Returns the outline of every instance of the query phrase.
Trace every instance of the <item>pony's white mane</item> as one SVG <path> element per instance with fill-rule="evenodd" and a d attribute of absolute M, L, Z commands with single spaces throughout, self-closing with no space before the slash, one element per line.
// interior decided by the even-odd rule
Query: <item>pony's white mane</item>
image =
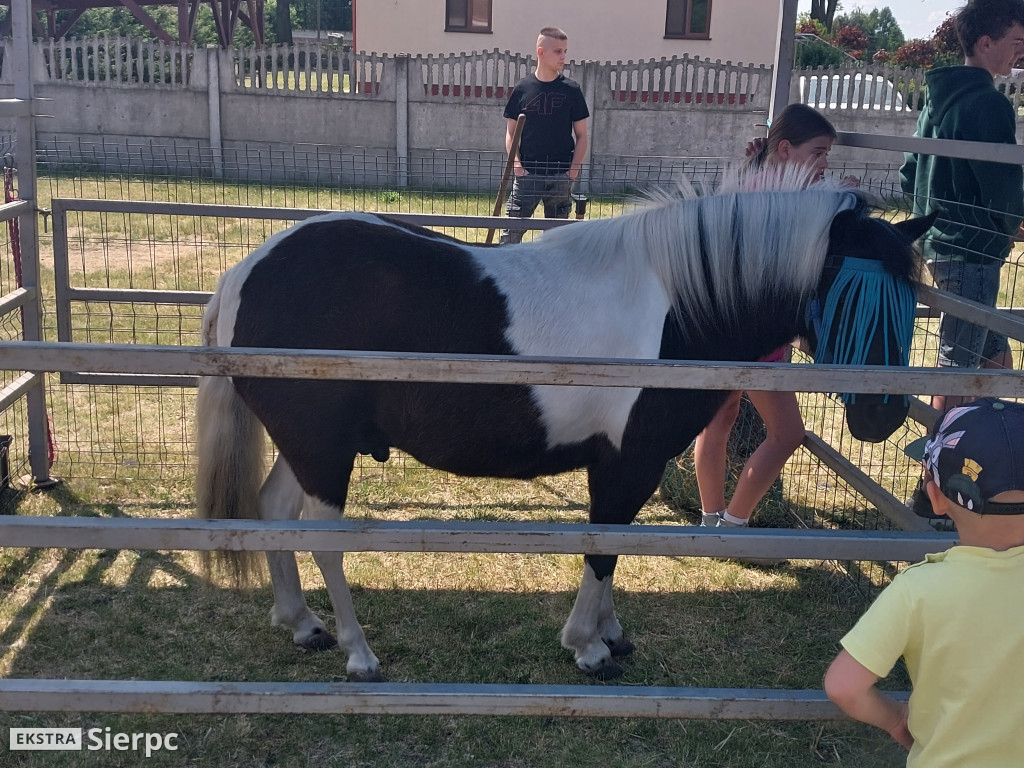
<path fill-rule="evenodd" d="M 675 302 L 675 309 L 709 321 L 736 307 L 741 295 L 750 296 L 792 293 L 809 294 L 818 283 L 826 259 L 831 221 L 838 213 L 856 207 L 859 194 L 828 179 L 807 187 L 805 169 L 785 168 L 779 171 L 764 170 L 754 174 L 730 169 L 714 194 L 700 194 L 684 182 L 676 190 L 648 195 L 649 202 L 630 214 L 551 230 L 541 240 L 550 246 L 557 246 L 561 238 L 571 238 L 596 270 L 604 263 L 628 258 L 645 260 Z"/>

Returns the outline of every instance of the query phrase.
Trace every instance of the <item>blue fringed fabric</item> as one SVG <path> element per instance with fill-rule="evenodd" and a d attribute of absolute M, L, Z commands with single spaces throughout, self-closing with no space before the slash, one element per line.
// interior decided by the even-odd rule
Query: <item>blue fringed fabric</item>
<path fill-rule="evenodd" d="M 885 365 L 908 365 L 914 325 L 916 298 L 909 284 L 895 279 L 885 271 L 882 262 L 849 257 L 844 262 L 826 298 L 822 327 L 815 356 L 815 362 L 848 365 L 865 365 L 872 339 L 879 331 L 885 339 L 893 333 L 898 340 L 898 360 L 890 360 L 889 345 L 885 346 Z M 845 393 L 841 395 L 842 403 L 855 402 L 855 394 Z M 835 326 L 835 340 L 830 353 L 828 340 L 833 334 Z"/>

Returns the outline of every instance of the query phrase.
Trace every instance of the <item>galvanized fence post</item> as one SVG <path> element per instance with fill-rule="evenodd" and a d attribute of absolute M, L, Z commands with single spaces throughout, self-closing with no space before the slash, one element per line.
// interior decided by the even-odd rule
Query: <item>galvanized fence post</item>
<path fill-rule="evenodd" d="M 23 336 L 26 341 L 43 341 L 40 294 L 40 274 L 36 203 L 35 129 L 32 72 L 32 27 L 33 13 L 31 0 L 15 0 L 11 7 L 13 56 L 12 61 L 15 98 L 26 101 L 30 107 L 15 119 L 17 143 L 15 151 L 19 197 L 31 203 L 33 207 L 19 217 L 23 286 L 33 294 L 33 299 L 23 307 Z M 33 482 L 38 486 L 52 483 L 49 473 L 50 457 L 45 391 L 45 375 L 40 375 L 27 394 L 29 434 L 29 460 Z"/>

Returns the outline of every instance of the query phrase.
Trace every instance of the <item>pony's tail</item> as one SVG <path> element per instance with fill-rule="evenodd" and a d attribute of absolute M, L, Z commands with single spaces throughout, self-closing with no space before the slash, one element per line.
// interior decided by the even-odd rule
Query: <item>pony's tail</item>
<path fill-rule="evenodd" d="M 259 490 L 264 477 L 264 439 L 261 425 L 239 396 L 228 376 L 200 377 L 196 410 L 198 465 L 196 485 L 196 516 L 205 519 L 256 519 L 258 514 Z M 238 587 L 260 580 L 263 574 L 262 559 L 256 551 L 219 550 L 202 553 L 204 573 L 209 578 L 221 573 L 227 575 Z M 220 296 L 216 293 L 203 316 L 202 340 L 205 346 L 217 346 L 216 329 Z"/>

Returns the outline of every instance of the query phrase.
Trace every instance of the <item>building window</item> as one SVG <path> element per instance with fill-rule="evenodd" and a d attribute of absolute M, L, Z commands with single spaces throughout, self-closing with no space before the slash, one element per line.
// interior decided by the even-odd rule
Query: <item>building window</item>
<path fill-rule="evenodd" d="M 711 0 L 668 0 L 667 7 L 665 38 L 710 39 Z"/>
<path fill-rule="evenodd" d="M 446 0 L 446 22 L 445 31 L 455 32 L 492 33 L 492 0 Z"/>

